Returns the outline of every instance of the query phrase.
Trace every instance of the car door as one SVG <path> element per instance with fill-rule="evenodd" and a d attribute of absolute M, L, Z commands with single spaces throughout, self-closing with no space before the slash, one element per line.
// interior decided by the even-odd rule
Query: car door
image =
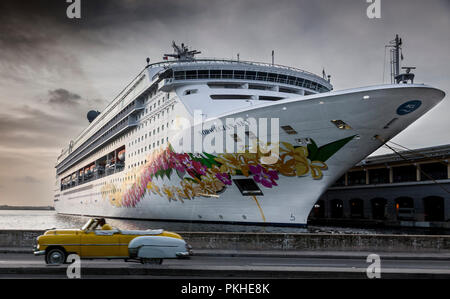
<path fill-rule="evenodd" d="M 112 231 L 94 230 L 92 231 L 84 232 L 81 237 L 81 251 L 82 257 L 119 257 L 121 256 L 119 243 L 120 239 L 120 234 L 116 231 Z"/>

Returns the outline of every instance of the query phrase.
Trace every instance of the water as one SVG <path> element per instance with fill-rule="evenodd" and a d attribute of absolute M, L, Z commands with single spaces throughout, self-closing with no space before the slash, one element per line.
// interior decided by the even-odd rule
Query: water
<path fill-rule="evenodd" d="M 221 224 L 208 224 L 184 222 L 170 222 L 138 220 L 107 219 L 107 222 L 116 227 L 123 229 L 153 229 L 162 228 L 166 230 L 178 232 L 194 231 L 219 232 L 257 232 L 280 233 L 322 233 L 345 234 L 450 234 L 450 230 L 444 231 L 440 231 L 415 228 L 395 228 L 391 229 L 381 228 L 357 228 L 321 226 L 310 226 L 306 228 L 278 227 L 256 226 Z M 37 210 L 0 210 L 0 229 L 44 230 L 54 228 L 81 228 L 90 217 L 77 216 L 59 215 L 55 211 Z"/>

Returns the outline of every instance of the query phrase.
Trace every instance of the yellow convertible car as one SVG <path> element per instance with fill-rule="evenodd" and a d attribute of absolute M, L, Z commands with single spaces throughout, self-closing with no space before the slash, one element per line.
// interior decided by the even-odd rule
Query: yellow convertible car
<path fill-rule="evenodd" d="M 184 241 L 180 235 L 160 229 L 156 230 L 122 230 L 109 226 L 103 218 L 92 218 L 80 229 L 54 229 L 46 231 L 44 234 L 38 237 L 34 252 L 35 255 L 44 255 L 47 264 L 64 264 L 69 254 L 78 254 L 80 258 L 91 259 L 97 258 L 108 259 L 120 258 L 126 261 L 131 260 L 137 260 L 143 263 L 153 263 L 160 264 L 165 258 L 179 258 L 188 257 L 192 254 L 191 247 Z"/>

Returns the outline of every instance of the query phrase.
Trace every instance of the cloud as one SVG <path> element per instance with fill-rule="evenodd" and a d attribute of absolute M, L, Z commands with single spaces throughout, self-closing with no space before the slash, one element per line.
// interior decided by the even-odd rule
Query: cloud
<path fill-rule="evenodd" d="M 81 98 L 78 94 L 72 93 L 65 89 L 59 88 L 61 89 L 50 90 L 49 93 L 49 97 L 48 102 L 49 104 L 64 105 L 74 106 L 75 105 L 79 105 L 79 101 Z"/>
<path fill-rule="evenodd" d="M 449 89 L 450 81 L 446 73 L 450 67 L 448 29 L 450 25 L 450 2 L 446 0 L 410 0 L 382 1 L 382 19 L 373 21 L 366 17 L 367 1 L 345 0 L 244 0 L 164 0 L 81 0 L 82 19 L 67 19 L 66 12 L 68 4 L 65 0 L 1 0 L 0 6 L 0 143 L 0 180 L 3 186 L 2 195 L 27 202 L 31 198 L 50 203 L 54 177 L 54 162 L 59 152 L 88 125 L 86 114 L 89 110 L 102 110 L 144 66 L 146 56 L 153 62 L 159 61 L 163 53 L 171 52 L 170 41 L 175 40 L 202 51 L 201 56 L 232 58 L 239 52 L 242 60 L 270 62 L 270 52 L 275 49 L 275 62 L 319 73 L 324 69 L 330 74 L 335 90 L 382 83 L 384 47 L 398 32 L 404 39 L 405 65 L 417 66 L 416 81 L 428 83 L 439 88 Z M 445 101 L 394 140 L 409 147 L 418 147 L 444 143 L 450 139 L 448 112 L 450 108 L 450 101 Z M 7 177 L 24 179 L 28 176 L 42 180 L 41 184 L 29 184 L 28 190 L 21 190 L 20 183 Z"/>
<path fill-rule="evenodd" d="M 41 182 L 41 181 L 31 176 L 25 176 L 23 177 L 15 178 L 15 182 L 19 183 L 32 184 L 36 184 Z"/>
<path fill-rule="evenodd" d="M 0 135 L 1 141 L 0 148 L 25 148 L 31 151 L 44 148 L 51 149 L 62 146 L 62 140 L 65 140 L 68 136 L 76 134 L 82 130 L 84 124 L 78 120 L 61 115 L 48 113 L 38 109 L 33 108 L 27 105 L 25 105 L 15 108 L 10 108 L 9 111 L 0 112 Z"/>

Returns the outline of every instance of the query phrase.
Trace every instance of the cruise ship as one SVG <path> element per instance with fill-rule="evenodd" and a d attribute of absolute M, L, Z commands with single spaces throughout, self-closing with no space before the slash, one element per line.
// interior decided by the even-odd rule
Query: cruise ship
<path fill-rule="evenodd" d="M 162 62 L 150 63 L 148 58 L 145 67 L 102 112 L 92 111 L 88 112 L 89 126 L 70 142 L 57 159 L 54 201 L 56 212 L 64 214 L 151 220 L 286 226 L 306 226 L 308 214 L 319 197 L 350 168 L 372 153 L 439 103 L 445 96 L 443 91 L 424 84 L 416 84 L 410 67 L 401 74 L 399 59 L 401 41 L 398 37 L 390 44 L 392 55 L 392 83 L 335 91 L 324 71 L 321 76 L 293 67 L 239 60 L 198 58 L 199 51 L 189 50 L 187 46 L 173 43 L 174 54 L 164 54 Z"/>

